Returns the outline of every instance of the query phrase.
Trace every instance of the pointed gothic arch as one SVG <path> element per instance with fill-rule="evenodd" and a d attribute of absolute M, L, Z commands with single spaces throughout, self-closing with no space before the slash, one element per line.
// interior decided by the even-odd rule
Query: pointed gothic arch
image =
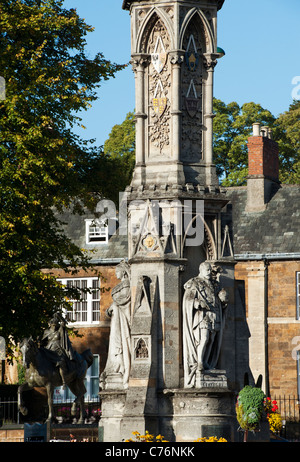
<path fill-rule="evenodd" d="M 181 27 L 179 39 L 179 43 L 178 45 L 180 49 L 183 49 L 184 42 L 186 35 L 186 33 L 189 27 L 193 22 L 198 21 L 201 26 L 205 41 L 205 47 L 206 49 L 202 52 L 212 53 L 216 52 L 215 46 L 215 42 L 212 30 L 208 20 L 204 14 L 201 10 L 197 8 L 192 8 L 188 13 L 184 19 Z"/>
<path fill-rule="evenodd" d="M 146 48 L 148 43 L 149 37 L 154 26 L 160 19 L 168 35 L 169 41 L 170 39 L 171 49 L 174 49 L 174 44 L 172 38 L 174 34 L 172 32 L 173 27 L 169 17 L 164 11 L 164 10 L 153 7 L 147 14 L 144 19 L 142 24 L 139 29 L 137 36 L 136 44 L 136 48 L 135 53 L 147 53 L 148 51 Z"/>
<path fill-rule="evenodd" d="M 182 254 L 181 257 L 183 257 L 184 251 L 189 229 L 193 226 L 194 222 L 199 218 L 203 221 L 204 231 L 204 238 L 203 242 L 202 247 L 206 255 L 206 260 L 216 260 L 218 255 L 217 254 L 217 248 L 215 240 L 213 235 L 208 225 L 205 220 L 201 214 L 196 214 L 192 219 L 188 225 L 182 240 L 181 249 Z"/>

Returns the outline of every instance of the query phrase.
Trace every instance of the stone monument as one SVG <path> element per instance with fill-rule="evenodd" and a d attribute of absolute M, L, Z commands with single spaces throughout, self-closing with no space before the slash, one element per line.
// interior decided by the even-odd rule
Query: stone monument
<path fill-rule="evenodd" d="M 116 333 L 113 317 L 108 363 L 101 381 L 102 417 L 99 425 L 103 441 L 120 441 L 131 437 L 132 431 L 162 433 L 168 441 L 192 441 L 202 436 L 222 436 L 232 441 L 236 438 L 235 393 L 242 383 L 244 374 L 248 369 L 246 341 L 248 335 L 243 318 L 243 306 L 239 299 L 239 287 L 234 278 L 234 264 L 232 251 L 225 256 L 226 241 L 231 240 L 227 229 L 222 229 L 221 213 L 228 201 L 219 186 L 213 158 L 213 76 L 218 59 L 224 55 L 223 50 L 217 47 L 217 15 L 225 0 L 125 0 L 122 7 L 131 14 L 132 63 L 136 84 L 136 163 L 133 178 L 125 193 L 125 198 L 128 216 L 128 258 L 125 303 L 121 308 L 113 295 L 113 310 L 121 310 L 126 322 L 126 328 Z M 126 340 L 122 347 L 120 339 L 126 330 Z M 117 349 L 123 358 L 130 356 L 126 361 L 121 361 Z M 244 329 L 238 329 L 238 321 Z M 130 297 L 127 291 L 130 284 Z"/>

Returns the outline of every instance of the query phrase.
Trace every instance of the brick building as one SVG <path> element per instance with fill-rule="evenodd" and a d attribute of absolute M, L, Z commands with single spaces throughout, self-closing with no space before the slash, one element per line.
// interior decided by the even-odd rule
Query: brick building
<path fill-rule="evenodd" d="M 235 278 L 244 282 L 246 313 L 250 333 L 249 344 L 250 367 L 256 379 L 260 373 L 264 378 L 264 390 L 273 396 L 284 395 L 299 397 L 300 392 L 298 347 L 300 343 L 299 330 L 300 324 L 299 311 L 300 243 L 299 235 L 300 217 L 299 203 L 300 195 L 300 185 L 280 185 L 278 179 L 278 146 L 271 138 L 269 130 L 261 131 L 260 126 L 255 124 L 253 134 L 248 143 L 249 163 L 249 173 L 247 186 L 227 188 L 227 197 L 230 201 L 223 213 L 223 221 L 229 225 L 235 262 Z"/>

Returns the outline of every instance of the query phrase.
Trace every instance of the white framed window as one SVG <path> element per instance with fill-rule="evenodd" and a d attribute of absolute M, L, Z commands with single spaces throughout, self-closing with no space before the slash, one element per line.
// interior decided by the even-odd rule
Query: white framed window
<path fill-rule="evenodd" d="M 93 355 L 93 359 L 94 357 L 93 363 L 87 371 L 85 382 L 85 384 L 87 391 L 86 395 L 88 399 L 92 400 L 94 399 L 98 399 L 99 395 L 99 380 L 100 360 L 99 355 Z"/>
<path fill-rule="evenodd" d="M 300 320 L 300 272 L 296 272 L 296 316 L 297 320 Z"/>
<path fill-rule="evenodd" d="M 68 299 L 71 305 L 66 314 L 66 319 L 75 323 L 82 324 L 89 324 L 98 323 L 100 319 L 100 282 L 98 277 L 89 277 L 85 278 L 73 278 L 57 279 L 68 289 L 76 288 L 80 293 L 80 299 Z"/>
<path fill-rule="evenodd" d="M 101 222 L 99 220 L 87 219 L 86 221 L 85 219 L 86 229 L 86 244 L 107 244 L 108 242 L 108 228 L 107 223 Z"/>

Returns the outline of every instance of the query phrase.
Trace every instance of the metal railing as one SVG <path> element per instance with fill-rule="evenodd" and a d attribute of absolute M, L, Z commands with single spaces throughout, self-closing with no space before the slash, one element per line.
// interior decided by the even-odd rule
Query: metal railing
<path fill-rule="evenodd" d="M 58 422 L 61 423 L 75 423 L 79 416 L 79 407 L 77 407 L 76 415 L 72 416 L 72 409 L 73 399 L 66 400 L 66 399 L 60 401 L 60 400 L 56 398 L 54 404 L 54 413 Z M 98 398 L 94 399 L 86 400 L 84 405 L 85 409 L 84 415 L 85 423 L 90 424 L 98 422 L 101 416 L 101 411 L 100 402 Z"/>
<path fill-rule="evenodd" d="M 22 422 L 22 418 L 20 416 L 18 408 L 18 402 L 16 397 L 6 398 L 0 398 L 0 425 L 18 424 Z M 54 414 L 57 420 L 57 423 L 75 423 L 79 416 L 79 407 L 74 417 L 71 411 L 73 400 L 57 400 L 57 397 L 54 404 Z M 85 401 L 85 411 L 84 420 L 86 424 L 90 424 L 97 423 L 101 416 L 100 401 L 97 399 Z M 44 415 L 47 416 L 47 408 L 46 405 Z"/>
<path fill-rule="evenodd" d="M 283 420 L 290 422 L 300 422 L 300 402 L 298 398 L 298 397 L 288 395 L 280 396 L 279 394 L 278 398 L 276 395 L 273 399 L 277 401 L 278 409 L 280 413 Z"/>
<path fill-rule="evenodd" d="M 15 397 L 5 398 L 1 398 L 0 396 L 0 426 L 4 424 L 19 424 L 19 419 L 18 402 L 16 398 Z"/>

